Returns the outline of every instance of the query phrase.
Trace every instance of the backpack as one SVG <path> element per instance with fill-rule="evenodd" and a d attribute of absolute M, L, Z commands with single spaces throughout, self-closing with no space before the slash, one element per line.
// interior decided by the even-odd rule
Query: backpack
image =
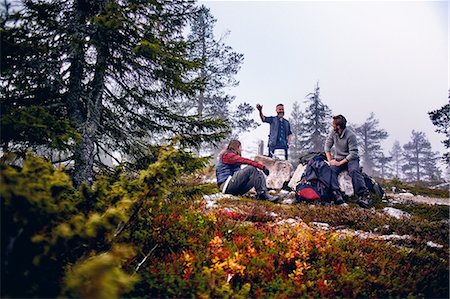
<path fill-rule="evenodd" d="M 328 165 L 324 162 L 326 158 L 323 154 L 319 153 L 313 155 L 313 157 L 309 159 L 305 170 L 299 183 L 296 187 L 296 192 L 295 197 L 297 202 L 304 201 L 311 203 L 314 202 L 330 202 L 332 198 L 330 184 L 329 179 L 331 179 L 331 173 Z M 322 177 L 325 175 L 327 177 Z"/>
<path fill-rule="evenodd" d="M 296 186 L 295 198 L 297 202 L 305 201 L 309 203 L 330 202 L 331 198 L 329 188 L 319 180 L 313 180 L 309 181 L 303 180 Z"/>
<path fill-rule="evenodd" d="M 384 195 L 384 191 L 380 185 L 371 177 L 365 173 L 361 171 L 361 173 L 363 177 L 367 188 L 368 188 L 369 192 L 374 193 L 379 196 L 383 197 Z"/>

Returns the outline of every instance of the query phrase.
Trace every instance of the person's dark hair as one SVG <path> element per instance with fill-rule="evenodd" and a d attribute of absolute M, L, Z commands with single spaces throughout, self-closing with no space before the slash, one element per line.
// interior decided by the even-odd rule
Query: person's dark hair
<path fill-rule="evenodd" d="M 346 122 L 347 124 L 346 118 L 342 115 L 335 115 L 337 116 L 333 116 L 333 119 L 334 123 L 342 129 L 345 129 L 346 127 Z"/>
<path fill-rule="evenodd" d="M 283 104 L 282 104 L 277 104 L 276 107 L 281 106 L 285 107 L 284 106 Z"/>

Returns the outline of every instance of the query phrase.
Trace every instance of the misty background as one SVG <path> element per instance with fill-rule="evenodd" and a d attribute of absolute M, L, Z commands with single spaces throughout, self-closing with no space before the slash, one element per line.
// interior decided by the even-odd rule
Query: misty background
<path fill-rule="evenodd" d="M 216 36 L 223 37 L 226 44 L 232 47 L 234 51 L 244 54 L 244 61 L 235 78 L 239 81 L 239 86 L 229 89 L 230 94 L 236 96 L 235 103 L 246 102 L 254 107 L 258 103 L 263 104 L 263 112 L 266 116 L 275 115 L 275 105 L 282 102 L 285 106 L 285 117 L 290 118 L 294 102 L 298 101 L 301 110 L 305 108 L 306 95 L 313 92 L 318 81 L 320 88 L 320 98 L 332 111 L 332 115 L 343 114 L 351 124 L 361 124 L 368 119 L 372 111 L 379 122 L 379 127 L 387 131 L 389 135 L 381 144 L 386 155 L 396 140 L 402 145 L 410 141 L 412 130 L 424 132 L 434 150 L 444 154 L 443 135 L 436 132 L 427 112 L 438 109 L 448 102 L 448 1 L 418 2 L 389 1 L 365 2 L 255 1 L 201 1 L 217 20 L 214 30 Z M 245 155 L 253 155 L 257 150 L 258 140 L 264 140 L 266 152 L 269 124 L 262 124 L 257 128 L 240 135 Z M 261 123 L 256 108 L 250 117 Z"/>

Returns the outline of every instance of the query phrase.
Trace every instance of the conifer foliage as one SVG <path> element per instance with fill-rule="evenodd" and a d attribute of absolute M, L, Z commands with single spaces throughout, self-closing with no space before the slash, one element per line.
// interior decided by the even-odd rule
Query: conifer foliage
<path fill-rule="evenodd" d="M 361 158 L 362 156 L 362 164 L 365 172 L 373 176 L 375 170 L 378 169 L 381 171 L 387 161 L 386 160 L 382 151 L 381 146 L 381 142 L 388 137 L 388 133 L 383 129 L 379 128 L 379 121 L 375 117 L 374 113 L 371 113 L 365 122 L 361 125 L 356 127 L 355 130 L 359 138 L 359 145 L 362 151 Z"/>
<path fill-rule="evenodd" d="M 331 125 L 331 109 L 324 103 L 320 97 L 320 90 L 319 83 L 317 83 L 314 92 L 307 95 L 307 101 L 306 99 L 307 106 L 304 113 L 304 121 L 302 127 L 303 129 L 301 133 L 301 142 L 304 152 L 313 151 L 323 151 L 323 147 Z"/>
<path fill-rule="evenodd" d="M 144 151 L 153 137 L 170 138 L 180 134 L 182 144 L 197 145 L 204 141 L 218 142 L 228 132 L 228 128 L 223 122 L 206 117 L 200 120 L 197 116 L 184 116 L 176 112 L 176 105 L 195 95 L 199 82 L 189 77 L 189 73 L 199 67 L 201 63 L 187 58 L 187 45 L 182 35 L 182 30 L 195 13 L 194 1 L 115 1 L 74 0 L 70 1 L 24 1 L 21 6 L 14 9 L 6 2 L 2 25 L 2 110 L 2 124 L 12 128 L 11 134 L 2 135 L 2 147 L 7 149 L 29 140 L 49 146 L 54 143 L 57 149 L 69 149 L 70 158 L 75 161 L 74 180 L 78 186 L 83 182 L 92 182 L 95 162 L 101 164 L 99 153 L 130 155 Z M 44 126 L 36 119 L 44 109 L 48 122 Z M 14 121 L 18 117 L 32 120 L 25 126 L 17 125 Z M 40 135 L 43 130 L 58 128 L 53 135 Z"/>
<path fill-rule="evenodd" d="M 289 122 L 291 127 L 292 135 L 291 141 L 291 145 L 289 149 L 289 158 L 293 163 L 295 167 L 298 163 L 300 155 L 304 152 L 304 144 L 301 138 L 303 130 L 304 117 L 303 113 L 300 108 L 300 104 L 296 101 L 295 101 L 292 108 L 291 117 L 289 118 Z"/>
<path fill-rule="evenodd" d="M 403 147 L 404 151 L 403 152 L 404 162 L 402 169 L 407 179 L 417 181 L 422 181 L 426 179 L 431 180 L 438 180 L 440 177 L 440 171 L 437 167 L 437 162 L 439 159 L 438 152 L 433 152 L 431 146 L 424 132 L 417 132 L 413 130 L 412 133 L 410 142 L 406 143 Z"/>
<path fill-rule="evenodd" d="M 1 297 L 27 298 L 34 297 L 45 298 L 61 296 L 92 298 L 118 298 L 133 287 L 139 277 L 133 275 L 142 260 L 155 246 L 164 252 L 170 232 L 160 232 L 157 225 L 161 211 L 177 205 L 177 201 L 185 200 L 202 191 L 201 186 L 186 185 L 183 180 L 184 173 L 192 173 L 206 164 L 206 159 L 195 158 L 183 149 L 176 149 L 180 144 L 161 148 L 147 169 L 132 177 L 118 168 L 114 175 L 100 178 L 91 187 L 84 185 L 78 190 L 74 188 L 70 179 L 62 170 L 57 170 L 48 162 L 34 156 L 28 156 L 24 161 L 23 167 L 13 167 L 4 162 L 0 166 L 0 195 L 2 208 L 1 223 L 2 232 L 1 249 L 2 254 L 1 275 L 2 282 Z"/>
<path fill-rule="evenodd" d="M 447 104 L 439 109 L 429 112 L 428 113 L 431 120 L 433 124 L 437 127 L 436 132 L 445 134 L 445 138 L 442 142 L 447 150 L 450 148 L 450 133 L 449 129 L 450 125 L 450 104 Z M 450 153 L 447 151 L 443 156 L 443 160 L 448 164 L 450 164 Z"/>
<path fill-rule="evenodd" d="M 237 86 L 239 83 L 235 78 L 244 60 L 244 55 L 233 51 L 232 47 L 226 45 L 224 41 L 228 34 L 228 32 L 218 39 L 214 36 L 214 28 L 217 20 L 212 16 L 209 9 L 202 5 L 191 22 L 190 33 L 187 39 L 189 50 L 188 58 L 199 63 L 200 67 L 190 72 L 191 77 L 200 84 L 199 89 L 195 93 L 195 101 L 190 100 L 185 103 L 184 109 L 197 114 L 199 118 L 218 118 L 226 122 L 232 130 L 231 134 L 235 135 L 248 131 L 257 127 L 257 123 L 249 117 L 254 108 L 247 103 L 241 103 L 235 108 L 232 107 L 235 97 L 229 94 L 229 88 Z"/>

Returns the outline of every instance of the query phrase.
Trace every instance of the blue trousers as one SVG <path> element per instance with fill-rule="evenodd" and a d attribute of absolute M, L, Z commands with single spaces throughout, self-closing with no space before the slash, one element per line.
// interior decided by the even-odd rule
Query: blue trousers
<path fill-rule="evenodd" d="M 333 190 L 340 190 L 339 186 L 338 177 L 339 173 L 347 169 L 352 180 L 353 187 L 355 195 L 361 195 L 368 191 L 368 189 L 366 185 L 363 177 L 361 173 L 359 163 L 359 159 L 355 159 L 348 162 L 343 165 L 339 166 L 330 166 L 332 171 L 332 175 L 331 184 Z"/>

